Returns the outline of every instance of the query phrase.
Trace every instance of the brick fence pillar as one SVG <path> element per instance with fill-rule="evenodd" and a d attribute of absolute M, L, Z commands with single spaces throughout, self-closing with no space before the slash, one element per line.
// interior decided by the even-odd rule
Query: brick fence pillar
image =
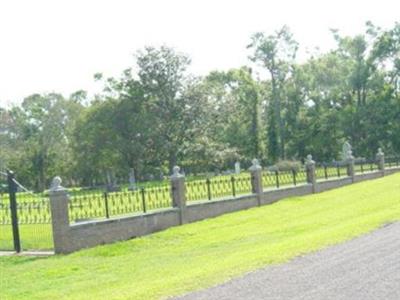
<path fill-rule="evenodd" d="M 69 220 L 68 205 L 69 197 L 66 189 L 60 185 L 62 181 L 60 177 L 55 177 L 52 182 L 50 190 L 50 205 L 53 237 L 54 247 L 55 253 L 67 253 L 70 242 L 69 237 Z"/>
<path fill-rule="evenodd" d="M 171 176 L 171 187 L 172 195 L 173 207 L 179 208 L 179 215 L 180 221 L 179 219 L 180 224 L 182 224 L 186 223 L 185 217 L 186 209 L 186 192 L 185 179 L 184 175 L 180 174 L 180 167 L 176 165 L 173 169 L 173 173 Z"/>
<path fill-rule="evenodd" d="M 376 157 L 378 168 L 382 173 L 382 176 L 386 175 L 385 174 L 385 156 L 381 148 L 378 148 L 378 153 L 377 151 Z"/>
<path fill-rule="evenodd" d="M 309 154 L 306 159 L 305 166 L 306 167 L 307 183 L 311 184 L 312 186 L 312 192 L 315 193 L 316 191 L 316 179 L 315 166 L 315 162 L 312 158 L 312 156 L 313 155 Z"/>
<path fill-rule="evenodd" d="M 261 204 L 261 199 L 263 191 L 262 180 L 262 168 L 257 159 L 253 159 L 252 161 L 252 165 L 249 169 L 250 173 L 251 173 L 251 177 L 252 193 L 256 194 L 258 206 L 262 205 Z"/>

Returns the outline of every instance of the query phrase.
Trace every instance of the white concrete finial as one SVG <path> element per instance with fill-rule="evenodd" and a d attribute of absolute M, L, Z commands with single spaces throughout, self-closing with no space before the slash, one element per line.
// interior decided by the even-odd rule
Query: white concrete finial
<path fill-rule="evenodd" d="M 171 177 L 174 178 L 180 178 L 185 176 L 181 174 L 180 173 L 180 167 L 178 166 L 174 166 L 173 169 L 173 173 Z"/>
<path fill-rule="evenodd" d="M 261 169 L 263 168 L 260 165 L 259 161 L 257 160 L 259 159 L 254 158 L 252 161 L 252 166 L 250 167 L 250 171 L 262 170 Z"/>
<path fill-rule="evenodd" d="M 60 191 L 65 190 L 65 188 L 61 186 L 62 180 L 59 176 L 57 176 L 53 178 L 50 188 L 50 191 Z"/>
<path fill-rule="evenodd" d="M 384 155 L 384 151 L 383 153 L 382 148 L 378 148 L 377 156 L 378 155 L 379 156 L 383 156 Z"/>
<path fill-rule="evenodd" d="M 315 162 L 313 159 L 311 154 L 308 154 L 306 158 L 306 164 L 314 164 Z"/>

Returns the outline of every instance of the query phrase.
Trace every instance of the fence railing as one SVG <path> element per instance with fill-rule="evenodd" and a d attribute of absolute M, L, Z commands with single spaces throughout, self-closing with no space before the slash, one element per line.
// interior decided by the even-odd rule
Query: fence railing
<path fill-rule="evenodd" d="M 75 222 L 83 221 L 96 218 L 108 218 L 121 215 L 136 213 L 145 213 L 150 210 L 172 207 L 171 188 L 169 184 L 164 186 L 161 186 L 141 188 L 131 191 L 115 192 L 79 192 L 70 196 L 69 207 L 69 215 L 70 221 Z"/>
<path fill-rule="evenodd" d="M 53 245 L 51 225 L 51 218 L 49 197 L 41 194 L 23 193 L 18 193 L 17 196 L 18 200 L 16 204 L 16 215 L 18 216 L 19 236 L 21 241 L 22 249 L 26 250 L 39 249 L 51 249 Z M 13 249 L 13 233 L 12 218 L 8 193 L 0 195 L 0 229 L 1 233 L 0 240 L 0 250 L 9 250 Z"/>
<path fill-rule="evenodd" d="M 69 217 L 71 222 L 78 222 L 91 219 L 108 218 L 127 214 L 142 213 L 153 210 L 172 207 L 171 185 L 162 185 L 151 187 L 143 187 L 135 190 L 118 192 L 88 191 L 74 191 L 70 193 L 69 210 Z M 186 201 L 214 200 L 248 194 L 252 193 L 251 177 L 250 173 L 242 173 L 238 175 L 231 175 L 217 176 L 205 179 L 186 181 Z M 19 224 L 50 224 L 50 210 L 48 197 L 44 196 L 33 197 L 24 193 L 18 193 L 18 208 Z M 298 170 L 276 171 L 262 171 L 262 183 L 265 190 L 269 188 L 279 188 L 285 186 L 293 186 L 306 183 L 307 179 L 306 169 L 302 168 Z M 316 180 L 347 177 L 347 166 L 338 163 L 316 165 L 315 172 Z M 378 170 L 376 159 L 356 160 L 354 168 L 355 173 L 363 173 Z M 11 218 L 8 200 L 4 193 L 0 200 L 0 225 L 11 225 Z M 395 156 L 386 158 L 385 167 L 400 166 L 400 158 Z"/>
<path fill-rule="evenodd" d="M 355 161 L 354 172 L 357 174 L 362 174 L 368 172 L 372 172 L 378 170 L 378 161 L 375 159 L 362 159 Z"/>
<path fill-rule="evenodd" d="M 50 224 L 51 222 L 50 209 L 49 198 L 44 196 L 38 195 L 32 195 L 27 196 L 21 193 L 18 197 L 17 209 L 18 219 L 18 223 L 23 225 L 28 224 Z M 0 198 L 0 225 L 11 225 L 11 216 L 10 205 L 8 197 L 8 194 L 3 194 Z"/>
<path fill-rule="evenodd" d="M 389 157 L 385 157 L 385 167 L 391 168 L 392 167 L 399 167 L 400 165 L 400 156 L 387 156 Z"/>
<path fill-rule="evenodd" d="M 115 192 L 93 192 L 95 191 L 78 192 L 75 194 L 71 194 L 69 204 L 69 217 L 71 222 L 76 222 L 85 221 L 89 219 L 106 218 L 127 214 L 138 213 L 145 213 L 150 210 L 166 208 L 172 207 L 171 188 L 169 184 L 164 186 L 148 187 L 139 188 L 133 191 Z M 220 176 L 199 180 L 195 180 L 186 182 L 186 195 L 187 201 L 214 200 L 229 197 L 234 197 L 245 194 L 251 194 L 252 190 L 251 181 L 251 177 L 249 173 L 245 173 L 238 176 Z"/>
<path fill-rule="evenodd" d="M 103 219 L 132 214 L 140 214 L 159 209 L 169 208 L 173 206 L 171 185 L 163 183 L 163 185 L 151 186 L 144 186 L 138 189 L 113 192 L 105 192 L 101 190 L 74 190 L 69 193 L 69 221 L 73 223 L 96 219 Z M 17 192 L 18 199 L 16 208 L 22 239 L 26 245 L 37 243 L 35 249 L 48 249 L 52 247 L 50 202 L 47 194 L 34 194 L 27 192 Z M 188 202 L 227 199 L 233 199 L 241 195 L 252 194 L 252 176 L 248 171 L 240 174 L 216 176 L 204 179 L 188 180 L 184 182 L 186 191 L 185 195 Z M 299 169 L 287 170 L 265 170 L 261 172 L 262 189 L 277 189 L 288 186 L 294 186 L 307 183 L 307 170 L 303 167 Z M 8 249 L 11 245 L 2 246 L 12 233 L 12 219 L 8 194 L 0 194 L 0 224 L 2 231 L 7 233 L 0 238 L 0 249 Z M 348 176 L 348 164 L 335 162 L 315 165 L 315 178 L 320 181 Z M 354 174 L 361 174 L 378 170 L 383 163 L 374 158 L 372 159 L 357 159 L 354 163 Z M 387 156 L 385 160 L 385 168 L 400 167 L 400 156 Z M 35 237 L 31 239 L 25 238 L 27 236 Z M 30 245 L 24 248 L 29 249 Z"/>
<path fill-rule="evenodd" d="M 318 164 L 315 169 L 315 173 L 317 181 L 318 180 L 324 180 L 336 178 L 346 177 L 347 175 L 347 165 L 343 163 L 340 163 L 337 162 L 333 163 L 326 163 Z"/>
<path fill-rule="evenodd" d="M 296 169 L 291 170 L 281 171 L 276 170 L 274 171 L 264 171 L 262 175 L 262 183 L 264 189 L 273 188 L 279 188 L 283 186 L 291 186 L 291 185 L 295 186 L 299 184 L 303 184 L 307 182 L 307 178 L 306 171 L 303 167 L 299 170 L 294 170 Z"/>
<path fill-rule="evenodd" d="M 201 180 L 197 180 L 191 181 L 186 182 L 186 195 L 187 201 L 212 200 L 229 197 L 235 197 L 239 195 L 248 194 L 252 194 L 251 177 L 249 173 L 244 173 L 239 175 L 233 176 L 226 175 L 213 177 Z"/>

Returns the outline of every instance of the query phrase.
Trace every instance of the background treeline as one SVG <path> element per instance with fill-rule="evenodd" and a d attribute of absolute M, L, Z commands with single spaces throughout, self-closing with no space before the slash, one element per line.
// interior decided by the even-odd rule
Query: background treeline
<path fill-rule="evenodd" d="M 1 145 L 0 168 L 12 168 L 24 184 L 38 190 L 44 189 L 54 175 L 59 174 L 71 184 L 84 185 L 104 182 L 107 172 L 126 179 L 130 168 L 134 168 L 138 178 L 143 180 L 169 173 L 173 165 L 180 164 L 187 173 L 232 169 L 235 161 L 240 160 L 244 166 L 256 156 L 266 165 L 281 160 L 300 160 L 311 152 L 317 161 L 331 161 L 338 158 L 342 143 L 347 139 L 352 145 L 356 156 L 373 157 L 378 145 L 388 153 L 400 153 L 400 23 L 385 31 L 367 22 L 365 33 L 355 36 L 342 36 L 336 31 L 332 31 L 338 47 L 326 53 L 313 54 L 307 61 L 299 63 L 295 60 L 298 46 L 287 26 L 269 36 L 259 32 L 252 36 L 247 47 L 250 54 L 248 66 L 227 71 L 214 71 L 203 77 L 192 76 L 186 72 L 191 60 L 188 56 L 167 47 L 147 47 L 136 54 L 136 65 L 123 71 L 119 78 L 103 78 L 102 74 L 96 74 L 95 79 L 104 82 L 104 91 L 90 99 L 84 91 L 79 91 L 66 98 L 57 93 L 32 95 L 24 99 L 21 105 L 8 109 L 0 107 L 0 141 Z"/>

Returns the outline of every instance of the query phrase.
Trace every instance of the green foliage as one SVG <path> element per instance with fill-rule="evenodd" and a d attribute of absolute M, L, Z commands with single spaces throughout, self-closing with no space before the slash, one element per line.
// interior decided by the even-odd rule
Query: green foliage
<path fill-rule="evenodd" d="M 298 161 L 282 160 L 280 160 L 274 165 L 270 168 L 269 168 L 270 170 L 285 171 L 298 171 L 301 169 L 302 165 L 302 163 Z"/>
<path fill-rule="evenodd" d="M 211 72 L 204 80 L 204 89 L 207 94 L 209 110 L 209 114 L 205 116 L 207 119 L 207 134 L 217 143 L 226 148 L 237 151 L 238 157 L 245 157 L 249 158 L 262 156 L 264 152 L 264 146 L 262 140 L 261 99 L 261 86 L 252 77 L 251 69 L 245 67 L 231 70 L 227 72 Z"/>
<path fill-rule="evenodd" d="M 298 45 L 287 26 L 271 34 L 254 33 L 248 46 L 251 50 L 250 60 L 261 68 L 263 80 L 248 66 L 226 71 L 213 71 L 203 77 L 195 77 L 186 72 L 191 63 L 189 57 L 168 47 L 147 47 L 135 54 L 136 65 L 127 69 L 117 78 L 106 78 L 100 73 L 95 74 L 95 80 L 103 82 L 105 89 L 91 100 L 84 91 L 78 91 L 66 98 L 56 93 L 28 96 L 19 107 L 0 108 L 0 170 L 13 169 L 22 183 L 37 190 L 43 190 L 54 175 L 61 175 L 67 185 L 97 185 L 106 183 L 106 173 L 127 180 L 130 168 L 134 168 L 137 179 L 144 180 L 169 175 L 173 165 L 179 164 L 188 172 L 197 174 L 211 171 L 231 169 L 237 160 L 248 166 L 252 158 L 258 158 L 267 166 L 286 159 L 301 160 L 310 152 L 318 162 L 340 159 L 341 146 L 346 139 L 351 143 L 356 157 L 373 158 L 379 146 L 388 154 L 400 153 L 400 27 L 397 23 L 391 29 L 383 30 L 367 21 L 365 33 L 353 36 L 344 36 L 335 30 L 331 31 L 337 43 L 336 48 L 326 53 L 315 54 L 301 64 L 295 61 Z"/>
<path fill-rule="evenodd" d="M 261 32 L 255 33 L 251 38 L 251 43 L 246 47 L 254 49 L 254 55 L 249 57 L 253 62 L 257 62 L 267 69 L 270 79 L 268 82 L 271 88 L 271 99 L 270 104 L 267 108 L 268 130 L 268 151 L 274 161 L 279 157 L 283 158 L 286 156 L 285 147 L 286 140 L 285 131 L 285 120 L 283 116 L 283 109 L 285 102 L 283 98 L 285 91 L 285 86 L 287 79 L 293 72 L 293 67 L 294 59 L 297 53 L 298 45 L 294 39 L 288 27 L 284 26 L 272 35 L 266 36 Z"/>
<path fill-rule="evenodd" d="M 24 99 L 23 104 L 19 107 L 15 107 L 8 111 L 2 111 L 3 116 L 2 121 L 3 133 L 0 135 L 4 142 L 1 149 L 5 151 L 6 166 L 17 171 L 20 178 L 29 185 L 37 190 L 42 190 L 48 186 L 49 178 L 58 174 L 65 174 L 68 178 L 70 175 L 70 164 L 72 164 L 71 138 L 76 119 L 79 115 L 82 109 L 81 104 L 75 100 L 70 100 L 64 99 L 60 94 L 52 94 L 43 95 L 35 94 Z"/>

